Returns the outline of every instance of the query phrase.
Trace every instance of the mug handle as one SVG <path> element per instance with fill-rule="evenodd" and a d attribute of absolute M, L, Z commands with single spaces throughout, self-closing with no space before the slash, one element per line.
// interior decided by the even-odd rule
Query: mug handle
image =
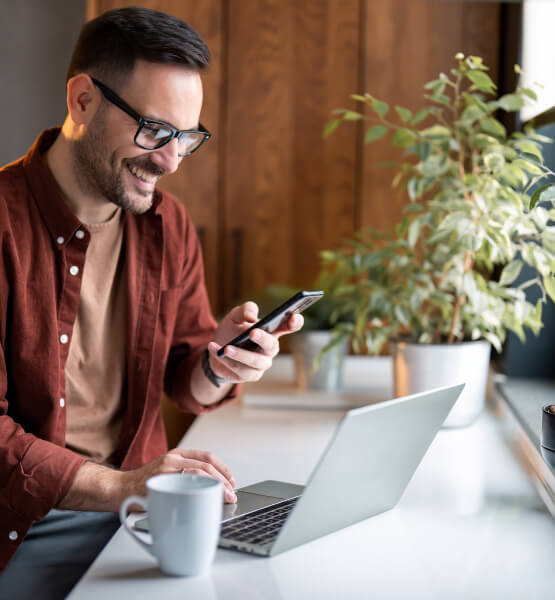
<path fill-rule="evenodd" d="M 152 543 L 146 542 L 133 531 L 129 526 L 127 522 L 127 513 L 128 507 L 132 504 L 138 504 L 147 511 L 147 502 L 146 498 L 133 495 L 125 499 L 120 507 L 119 514 L 120 521 L 125 530 L 144 548 L 151 554 L 155 556 Z"/>

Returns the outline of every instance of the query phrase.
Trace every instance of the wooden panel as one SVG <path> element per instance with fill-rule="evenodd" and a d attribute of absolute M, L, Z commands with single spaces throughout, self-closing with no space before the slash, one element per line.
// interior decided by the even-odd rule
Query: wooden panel
<path fill-rule="evenodd" d="M 423 84 L 434 78 L 442 71 L 448 73 L 454 64 L 453 57 L 458 52 L 482 56 L 491 69 L 492 79 L 497 80 L 499 39 L 500 3 L 489 3 L 430 0 L 364 0 L 363 20 L 364 26 L 364 64 L 362 92 L 368 92 L 392 105 L 397 104 L 416 110 L 425 106 Z M 378 166 L 381 161 L 402 160 L 402 153 L 391 149 L 388 141 L 384 140 L 361 148 L 363 160 L 360 205 L 361 211 L 360 226 L 373 226 L 387 232 L 400 218 L 407 199 L 404 192 L 391 189 L 393 170 Z"/>
<path fill-rule="evenodd" d="M 240 2 L 228 2 L 227 113 L 225 164 L 225 269 L 223 273 L 224 290 L 222 294 L 228 305 L 272 282 L 309 286 L 318 269 L 318 250 L 337 244 L 343 236 L 352 234 L 355 222 L 355 188 L 356 139 L 351 132 L 343 131 L 327 143 L 322 142 L 322 131 L 331 109 L 337 107 L 356 86 L 358 71 L 358 1 L 244 0 Z"/>
<path fill-rule="evenodd" d="M 218 214 L 221 214 L 219 187 L 219 145 L 221 141 L 220 123 L 222 40 L 222 9 L 220 0 L 141 0 L 89 0 L 88 17 L 91 18 L 113 8 L 138 5 L 166 12 L 184 20 L 199 32 L 209 47 L 212 57 L 211 66 L 203 76 L 204 94 L 204 102 L 201 120 L 213 136 L 197 153 L 184 159 L 177 172 L 162 179 L 161 186 L 177 196 L 186 206 L 201 236 L 204 251 L 206 280 L 209 295 L 214 310 L 218 310 L 219 304 L 218 250 L 219 228 Z"/>

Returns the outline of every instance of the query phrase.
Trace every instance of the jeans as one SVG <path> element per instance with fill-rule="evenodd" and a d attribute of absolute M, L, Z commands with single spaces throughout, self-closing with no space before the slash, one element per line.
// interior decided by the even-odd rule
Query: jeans
<path fill-rule="evenodd" d="M 53 509 L 43 519 L 33 525 L 4 572 L 0 577 L 0 600 L 25 600 L 29 599 L 58 600 L 65 598 L 121 524 L 116 513 L 65 511 Z"/>

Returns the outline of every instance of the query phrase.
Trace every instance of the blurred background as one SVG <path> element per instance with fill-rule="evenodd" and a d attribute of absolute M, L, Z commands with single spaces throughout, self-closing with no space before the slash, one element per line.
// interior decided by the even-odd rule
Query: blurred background
<path fill-rule="evenodd" d="M 202 121 L 214 136 L 202 151 L 184 161 L 178 173 L 164 179 L 163 184 L 187 206 L 197 226 L 204 250 L 207 284 L 214 311 L 219 316 L 237 302 L 275 282 L 309 288 L 319 269 L 319 250 L 335 247 L 361 227 L 371 226 L 388 231 L 399 219 L 406 200 L 404 191 L 391 189 L 392 170 L 379 164 L 397 158 L 387 142 L 364 146 L 361 122 L 340 128 L 326 140 L 321 134 L 334 108 L 355 108 L 349 94 L 369 92 L 376 97 L 416 110 L 424 105 L 422 84 L 452 67 L 456 52 L 482 56 L 502 94 L 515 88 L 514 63 L 521 63 L 527 76 L 546 85 L 537 113 L 554 105 L 550 64 L 555 54 L 551 33 L 541 31 L 555 20 L 553 1 L 537 0 L 514 2 L 435 0 L 164 0 L 153 1 L 85 0 L 0 0 L 0 70 L 2 81 L 0 104 L 3 135 L 0 140 L 0 165 L 22 156 L 42 129 L 61 124 L 65 114 L 65 72 L 75 40 L 84 21 L 114 7 L 137 4 L 169 12 L 191 23 L 204 37 L 212 52 L 212 67 L 204 77 L 205 99 Z M 504 124 L 511 130 L 533 112 Z M 545 150 L 553 169 L 553 150 Z M 554 127 L 545 121 L 548 136 Z"/>

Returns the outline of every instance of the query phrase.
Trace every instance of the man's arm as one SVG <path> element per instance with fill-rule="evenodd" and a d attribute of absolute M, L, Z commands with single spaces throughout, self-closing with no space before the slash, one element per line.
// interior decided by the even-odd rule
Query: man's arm
<path fill-rule="evenodd" d="M 88 461 L 84 463 L 78 471 L 67 493 L 56 507 L 60 509 L 88 511 L 118 511 L 123 500 L 131 495 L 146 495 L 146 481 L 152 476 L 164 473 L 186 473 L 210 477 L 220 480 L 224 487 L 224 500 L 229 503 L 237 501 L 233 490 L 236 483 L 229 468 L 213 453 L 196 450 L 175 449 L 138 468 L 127 471 L 121 471 Z"/>

